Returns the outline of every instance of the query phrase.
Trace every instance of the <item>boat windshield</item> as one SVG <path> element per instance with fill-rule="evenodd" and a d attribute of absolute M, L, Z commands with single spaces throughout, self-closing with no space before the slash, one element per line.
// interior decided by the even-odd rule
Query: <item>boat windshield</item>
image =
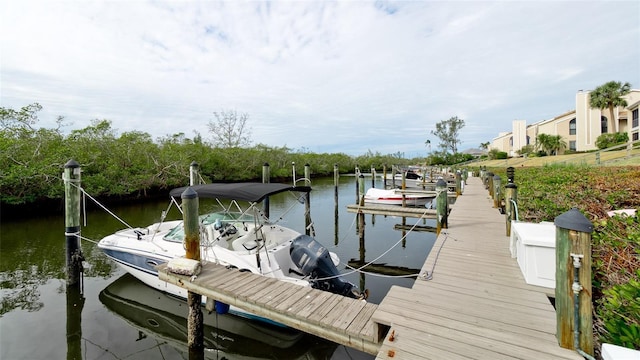
<path fill-rule="evenodd" d="M 199 216 L 199 219 L 201 226 L 205 226 L 213 224 L 218 220 L 223 223 L 226 222 L 230 223 L 249 222 L 254 222 L 254 217 L 245 213 L 219 212 L 215 212 Z M 163 239 L 172 242 L 183 242 L 185 236 L 184 231 L 184 225 L 181 223 L 166 234 Z"/>

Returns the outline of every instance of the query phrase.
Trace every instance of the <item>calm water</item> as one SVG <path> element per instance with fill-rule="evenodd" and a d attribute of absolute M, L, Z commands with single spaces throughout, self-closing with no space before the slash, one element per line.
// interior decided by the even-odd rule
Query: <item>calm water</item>
<path fill-rule="evenodd" d="M 0 231 L 0 274 L 2 302 L 0 317 L 0 359 L 188 359 L 186 348 L 186 302 L 172 298 L 147 287 L 120 270 L 90 241 L 81 241 L 85 259 L 84 292 L 78 299 L 67 293 L 65 284 L 64 217 L 60 215 L 2 223 Z M 287 329 L 267 327 L 227 315 L 205 315 L 205 357 L 212 359 L 372 359 L 373 356 L 312 336 Z M 343 263 L 361 258 L 361 252 L 357 232 L 355 214 L 346 212 L 346 205 L 355 202 L 355 178 L 342 176 L 339 188 L 339 205 L 335 205 L 333 179 L 314 180 L 311 196 L 311 214 L 315 225 L 316 239 L 338 255 Z M 410 232 L 399 245 L 375 261 L 377 271 L 388 272 L 399 268 L 420 269 L 434 242 L 436 235 L 426 232 Z M 394 229 L 394 225 L 403 223 L 401 218 L 366 215 L 364 259 L 368 262 L 377 258 L 402 239 L 404 232 Z M 160 220 L 161 211 L 167 208 L 168 200 L 109 208 L 131 226 L 144 226 Z M 370 302 L 379 303 L 393 284 L 410 288 L 414 279 L 352 273 L 345 278 L 360 287 L 370 289 Z M 94 208 L 87 211 L 87 224 L 82 230 L 82 236 L 95 241 L 125 226 L 105 212 Z M 271 217 L 287 211 L 298 201 L 288 193 L 271 198 Z M 299 204 L 287 213 L 284 225 L 299 230 L 304 228 L 303 205 Z M 201 200 L 200 212 L 214 209 L 215 204 Z M 180 218 L 174 207 L 167 218 Z M 412 225 L 418 220 L 408 218 L 405 223 Z M 340 269 L 345 273 L 350 272 L 341 264 Z M 433 221 L 419 223 L 434 226 Z"/>

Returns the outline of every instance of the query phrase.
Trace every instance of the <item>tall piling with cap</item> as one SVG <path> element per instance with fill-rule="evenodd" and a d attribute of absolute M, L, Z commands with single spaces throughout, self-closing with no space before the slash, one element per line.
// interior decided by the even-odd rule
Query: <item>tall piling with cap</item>
<path fill-rule="evenodd" d="M 507 167 L 507 180 L 508 182 L 505 186 L 505 208 L 506 230 L 506 236 L 511 236 L 511 227 L 512 221 L 517 220 L 517 186 L 515 183 L 515 169 L 512 167 Z"/>
<path fill-rule="evenodd" d="M 67 285 L 71 286 L 80 285 L 81 281 L 82 265 L 83 257 L 80 245 L 80 209 L 81 187 L 81 168 L 79 163 L 72 159 L 65 164 L 63 176 L 65 193 L 65 237 Z"/>
<path fill-rule="evenodd" d="M 270 167 L 269 163 L 265 162 L 263 165 L 262 170 L 262 183 L 270 183 Z M 263 206 L 264 214 L 266 218 L 269 218 L 270 214 L 270 205 L 269 198 L 267 195 L 263 201 Z"/>
<path fill-rule="evenodd" d="M 590 355 L 594 354 L 592 311 L 592 282 L 591 269 L 592 265 L 591 252 L 591 234 L 593 230 L 593 225 L 578 209 L 573 208 L 555 218 L 556 234 L 555 250 L 556 254 L 556 272 L 555 301 L 557 324 L 556 336 L 561 347 L 585 352 Z"/>
<path fill-rule="evenodd" d="M 448 186 L 446 181 L 441 178 L 436 183 L 436 233 L 440 235 L 441 229 L 448 229 Z"/>
<path fill-rule="evenodd" d="M 199 213 L 199 201 L 198 194 L 189 186 L 181 195 L 182 203 L 184 230 L 184 246 L 186 251 L 185 258 L 200 261 Z M 202 296 L 194 292 L 188 291 L 187 301 L 189 310 L 187 322 L 188 328 L 188 343 L 189 353 L 199 354 L 203 352 L 204 346 L 204 337 L 203 316 L 201 308 Z"/>
<path fill-rule="evenodd" d="M 66 306 L 67 316 L 66 320 L 67 354 L 67 359 L 82 359 L 82 312 L 85 301 L 82 289 L 82 264 L 83 258 L 80 245 L 80 209 L 81 187 L 81 168 L 79 163 L 72 159 L 64 165 L 63 178 L 65 194 L 65 242 L 66 264 Z"/>
<path fill-rule="evenodd" d="M 305 192 L 305 235 L 311 235 L 312 224 L 310 212 L 311 207 L 310 206 L 310 192 Z M 311 187 L 311 171 L 310 164 L 306 163 L 304 169 L 305 185 Z"/>

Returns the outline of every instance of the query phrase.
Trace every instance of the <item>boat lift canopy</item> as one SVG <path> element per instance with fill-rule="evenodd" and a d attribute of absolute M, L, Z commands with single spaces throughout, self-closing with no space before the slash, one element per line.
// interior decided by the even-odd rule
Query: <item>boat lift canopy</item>
<path fill-rule="evenodd" d="M 299 192 L 303 192 L 307 193 L 311 191 L 311 187 L 307 186 L 296 186 L 279 183 L 262 183 L 248 182 L 246 183 L 215 183 L 190 186 L 198 195 L 199 197 L 206 198 L 223 199 L 240 200 L 252 202 L 259 202 L 268 196 L 287 191 Z M 176 188 L 170 191 L 170 196 L 174 198 L 179 198 L 184 191 L 189 187 L 187 186 Z"/>

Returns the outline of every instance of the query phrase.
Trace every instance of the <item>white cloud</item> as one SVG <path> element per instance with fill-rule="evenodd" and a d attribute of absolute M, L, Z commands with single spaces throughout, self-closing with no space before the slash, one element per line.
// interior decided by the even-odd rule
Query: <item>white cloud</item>
<path fill-rule="evenodd" d="M 609 80 L 626 81 L 640 87 L 640 58 L 638 18 L 640 4 L 633 2 L 405 2 L 191 1 L 187 2 L 59 1 L 6 0 L 2 4 L 1 34 L 1 106 L 17 108 L 37 101 L 44 106 L 41 126 L 52 125 L 57 115 L 66 116 L 79 129 L 95 118 L 110 118 L 118 131 L 143 130 L 156 137 L 181 132 L 190 136 L 195 130 L 206 136 L 213 111 L 228 109 L 249 113 L 254 142 L 324 152 L 364 153 L 369 150 L 387 153 L 424 154 L 426 138 L 437 144 L 430 132 L 437 122 L 455 116 L 465 119 L 467 126 L 461 131 L 462 148 L 475 147 L 510 129 L 512 119 L 526 119 L 529 124 L 572 109 L 577 90 L 593 88 Z"/>

